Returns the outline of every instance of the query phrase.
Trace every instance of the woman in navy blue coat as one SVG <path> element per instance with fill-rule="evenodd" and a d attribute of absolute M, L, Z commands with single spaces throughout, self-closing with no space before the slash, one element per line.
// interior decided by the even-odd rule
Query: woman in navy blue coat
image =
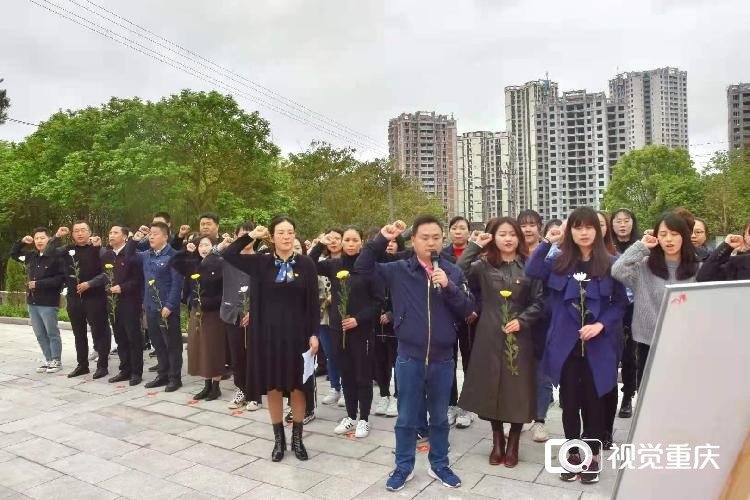
<path fill-rule="evenodd" d="M 572 211 L 563 234 L 560 228 L 552 228 L 526 263 L 527 277 L 543 280 L 548 288 L 551 317 L 543 361 L 545 370 L 554 384 L 560 384 L 560 395 L 563 407 L 563 425 L 566 439 L 579 439 L 581 435 L 581 416 L 583 421 L 583 436 L 601 441 L 604 437 L 604 402 L 602 397 L 616 387 L 618 348 L 622 333 L 622 322 L 627 300 L 624 286 L 612 278 L 610 272 L 614 259 L 605 246 L 596 212 L 586 206 Z M 597 482 L 600 468 L 598 443 L 591 447 L 595 459 L 586 472 L 581 473 L 581 481 L 585 483 Z M 568 461 L 572 464 L 580 463 L 581 459 L 574 447 Z M 560 252 L 547 259 L 551 245 L 558 241 Z M 565 472 L 560 477 L 566 481 L 575 481 L 577 473 Z M 582 287 L 585 291 L 583 327 L 580 304 Z"/>

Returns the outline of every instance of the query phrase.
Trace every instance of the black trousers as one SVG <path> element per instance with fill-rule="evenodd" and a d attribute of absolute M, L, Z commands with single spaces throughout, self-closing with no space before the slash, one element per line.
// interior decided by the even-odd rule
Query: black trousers
<path fill-rule="evenodd" d="M 373 397 L 373 392 L 371 383 L 367 385 L 357 385 L 355 381 L 346 380 L 346 378 L 342 378 L 342 387 L 344 394 L 347 413 L 350 419 L 357 420 L 359 410 L 359 418 L 367 421 L 369 418 Z"/>
<path fill-rule="evenodd" d="M 637 387 L 640 389 L 644 373 L 645 367 L 649 354 L 650 350 L 650 346 L 647 344 L 636 342 L 637 377 Z"/>
<path fill-rule="evenodd" d="M 581 430 L 581 418 L 583 421 L 583 437 L 600 440 L 604 439 L 605 406 L 604 399 L 597 396 L 593 375 L 587 360 L 576 353 L 581 353 L 578 344 L 563 365 L 560 380 L 560 395 L 562 407 L 562 421 L 566 439 L 578 439 L 582 437 Z M 595 455 L 600 451 L 598 445 L 593 445 L 592 450 Z"/>
<path fill-rule="evenodd" d="M 621 374 L 623 385 L 622 390 L 624 397 L 633 397 L 639 386 L 638 381 L 636 357 L 636 343 L 632 338 L 632 330 L 633 304 L 629 304 L 626 310 L 623 322 L 624 340 L 624 345 L 621 357 Z"/>
<path fill-rule="evenodd" d="M 225 322 L 225 337 L 228 343 L 234 383 L 237 388 L 247 394 L 246 366 L 247 362 L 246 331 L 244 327 L 238 325 Z"/>
<path fill-rule="evenodd" d="M 602 397 L 604 409 L 603 413 L 604 415 L 604 423 L 605 435 L 611 439 L 613 432 L 613 426 L 617 411 L 618 399 L 618 391 L 616 386 L 613 389 Z"/>
<path fill-rule="evenodd" d="M 93 344 L 98 355 L 97 368 L 108 368 L 108 357 L 111 346 L 111 333 L 107 317 L 107 305 L 105 296 L 85 296 L 81 298 L 68 296 L 67 309 L 75 341 L 77 364 L 81 366 L 88 366 L 88 348 L 87 325 L 91 328 Z"/>
<path fill-rule="evenodd" d="M 158 373 L 158 377 L 167 377 L 171 380 L 181 380 L 182 360 L 183 349 L 179 309 L 170 314 L 167 319 L 167 328 L 165 328 L 159 311 L 147 311 L 147 321 L 153 347 L 156 353 L 159 368 Z"/>
<path fill-rule="evenodd" d="M 449 406 L 456 406 L 458 401 L 457 377 L 458 355 L 459 349 L 461 354 L 462 366 L 465 375 L 469 365 L 471 350 L 474 338 L 476 321 L 470 326 L 464 320 L 458 325 L 457 334 L 457 341 L 454 347 L 454 362 L 455 367 L 450 399 Z"/>
<path fill-rule="evenodd" d="M 134 304 L 119 300 L 115 310 L 115 318 L 109 315 L 117 346 L 117 350 L 120 361 L 119 371 L 130 376 L 143 376 L 143 335 L 141 329 L 141 316 L 142 308 L 140 303 Z"/>
<path fill-rule="evenodd" d="M 375 378 L 379 388 L 381 397 L 391 396 L 390 390 L 390 386 L 397 353 L 397 339 L 393 336 L 376 335 L 373 342 L 374 356 L 374 368 Z M 397 386 L 395 393 L 397 395 Z"/>

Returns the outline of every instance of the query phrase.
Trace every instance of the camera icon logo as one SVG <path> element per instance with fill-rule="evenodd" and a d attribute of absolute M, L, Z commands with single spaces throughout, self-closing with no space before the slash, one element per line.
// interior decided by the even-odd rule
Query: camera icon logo
<path fill-rule="evenodd" d="M 576 473 L 586 472 L 589 468 L 592 462 L 594 455 L 592 449 L 592 445 L 596 444 L 597 449 L 601 450 L 602 444 L 600 440 L 594 439 L 549 439 L 545 444 L 545 470 L 551 473 Z M 580 463 L 570 463 L 568 459 L 568 453 L 571 448 L 578 448 L 578 453 L 581 459 Z M 552 461 L 553 457 L 557 457 L 560 466 L 553 465 Z M 552 447 L 559 447 L 557 450 Z"/>

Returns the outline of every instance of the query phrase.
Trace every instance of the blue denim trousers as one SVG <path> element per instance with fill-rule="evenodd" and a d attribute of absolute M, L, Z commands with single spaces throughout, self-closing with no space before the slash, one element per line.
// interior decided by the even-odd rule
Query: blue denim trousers
<path fill-rule="evenodd" d="M 62 349 L 60 332 L 58 326 L 58 320 L 57 316 L 59 307 L 49 306 L 27 305 L 33 330 L 46 361 L 54 360 L 61 360 L 61 349 Z"/>
<path fill-rule="evenodd" d="M 429 432 L 430 448 L 428 459 L 433 469 L 439 469 L 449 465 L 448 454 L 449 425 L 447 415 L 455 366 L 454 359 L 426 364 L 424 360 L 399 355 L 396 360 L 395 369 L 399 382 L 398 415 L 395 427 L 396 443 L 396 468 L 409 472 L 414 469 L 416 446 L 416 435 L 424 414 L 424 405 L 429 413 Z"/>
<path fill-rule="evenodd" d="M 341 382 L 340 375 L 337 368 L 332 345 L 332 334 L 328 325 L 320 325 L 319 332 L 319 340 L 322 345 L 326 355 L 328 377 L 332 388 L 337 391 L 341 391 Z"/>
<path fill-rule="evenodd" d="M 549 405 L 552 398 L 553 390 L 551 379 L 544 371 L 542 362 L 540 360 L 537 364 L 536 389 L 537 399 L 536 420 L 546 420 Z"/>

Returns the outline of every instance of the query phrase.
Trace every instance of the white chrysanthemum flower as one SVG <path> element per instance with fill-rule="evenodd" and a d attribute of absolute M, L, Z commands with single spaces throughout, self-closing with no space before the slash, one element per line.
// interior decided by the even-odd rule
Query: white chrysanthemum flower
<path fill-rule="evenodd" d="M 68 291 L 67 287 L 62 289 L 61 294 L 63 296 L 67 296 Z"/>
<path fill-rule="evenodd" d="M 240 289 L 240 293 L 246 293 L 248 290 L 248 286 L 242 286 Z"/>
<path fill-rule="evenodd" d="M 575 273 L 573 276 L 576 281 L 580 282 L 589 281 L 587 278 L 587 274 L 583 272 L 578 272 L 580 273 Z"/>
<path fill-rule="evenodd" d="M 75 251 L 76 250 L 72 249 L 68 251 L 68 253 L 72 258 L 75 254 Z"/>

